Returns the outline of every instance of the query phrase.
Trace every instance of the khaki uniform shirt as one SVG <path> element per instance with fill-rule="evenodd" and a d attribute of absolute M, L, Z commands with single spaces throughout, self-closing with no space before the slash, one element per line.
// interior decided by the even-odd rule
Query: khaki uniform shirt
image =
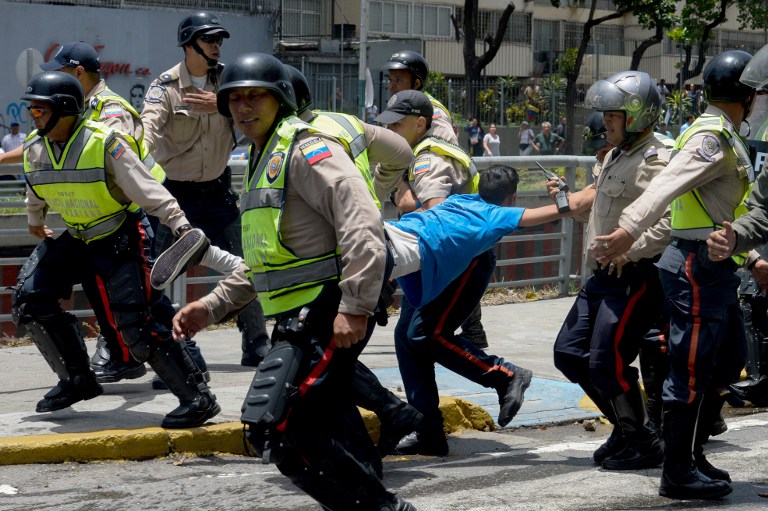
<path fill-rule="evenodd" d="M 257 298 L 257 294 L 246 274 L 248 268 L 243 261 L 234 272 L 226 276 L 226 278 L 219 281 L 213 291 L 200 299 L 208 310 L 210 323 L 212 324 L 220 322 L 229 315 L 240 311 L 252 301 Z"/>
<path fill-rule="evenodd" d="M 147 214 L 158 217 L 162 223 L 175 232 L 181 226 L 189 223 L 174 197 L 152 176 L 136 154 L 130 148 L 127 142 L 122 141 L 126 149 L 115 158 L 110 152 L 105 152 L 105 165 L 107 173 L 107 182 L 112 198 L 121 203 L 134 202 L 143 208 Z M 28 210 L 28 223 L 32 226 L 44 226 L 48 206 L 46 202 L 37 197 L 31 188 L 27 185 L 25 202 Z M 48 166 L 52 165 L 44 143 L 41 138 L 25 150 L 30 167 L 35 170 L 39 165 Z M 53 150 L 60 156 L 62 149 L 58 144 L 52 142 Z"/>
<path fill-rule="evenodd" d="M 456 145 L 458 145 L 458 141 L 457 136 L 453 129 L 452 120 L 448 112 L 439 107 L 438 107 L 433 104 L 434 110 L 431 130 L 432 134 Z"/>
<path fill-rule="evenodd" d="M 468 172 L 461 163 L 447 156 L 433 152 L 422 152 L 415 155 L 414 168 L 414 180 L 410 182 L 411 188 L 419 201 L 423 204 L 430 199 L 439 198 L 446 198 L 451 195 L 462 193 L 471 193 L 472 187 L 472 182 Z M 434 135 L 434 126 L 428 131 L 426 136 Z"/>
<path fill-rule="evenodd" d="M 390 192 L 397 187 L 397 183 L 410 166 L 413 160 L 413 151 L 407 141 L 399 135 L 383 127 L 362 123 L 365 130 L 365 136 L 368 149 L 368 158 L 374 173 L 374 188 L 378 199 L 382 203 L 387 200 Z"/>
<path fill-rule="evenodd" d="M 114 129 L 118 130 L 131 136 L 138 141 L 143 134 L 144 129 L 140 118 L 136 118 L 127 110 L 123 106 L 120 102 L 113 99 L 107 99 L 104 104 L 99 116 L 98 121 Z M 104 80 L 100 80 L 85 96 L 85 104 L 86 108 L 90 109 L 91 100 L 96 97 L 105 92 L 107 88 Z"/>
<path fill-rule="evenodd" d="M 297 136 L 288 163 L 289 180 L 286 189 L 280 234 L 283 244 L 300 257 L 313 257 L 333 251 L 340 246 L 342 265 L 342 279 L 339 283 L 342 295 L 339 311 L 350 314 L 371 316 L 375 309 L 384 279 L 386 255 L 381 216 L 369 193 L 366 183 L 343 146 L 333 138 L 309 132 L 302 132 Z M 242 303 L 250 292 L 243 283 L 241 272 L 237 272 L 218 285 L 216 291 L 206 297 L 205 303 L 214 318 L 221 318 L 233 310 L 232 303 Z M 332 155 L 311 165 L 299 148 L 300 144 L 319 137 L 323 139 Z"/>
<path fill-rule="evenodd" d="M 650 133 L 643 136 L 629 149 L 623 150 L 616 148 L 607 155 L 596 179 L 596 197 L 590 213 L 585 240 L 585 255 L 591 268 L 596 264 L 589 250 L 596 236 L 607 235 L 614 231 L 624 210 L 648 188 L 653 178 L 662 171 L 669 161 L 670 152 Z M 662 253 L 669 241 L 670 224 L 669 219 L 669 211 L 662 210 L 658 217 L 641 232 L 627 254 L 628 258 L 632 261 L 653 257 Z"/>
<path fill-rule="evenodd" d="M 737 172 L 736 157 L 727 140 L 723 135 L 712 132 L 699 132 L 691 137 L 637 201 L 624 211 L 619 220 L 619 225 L 636 238 L 659 218 L 674 199 L 693 189 L 698 189 L 706 209 L 713 221 L 719 225 L 724 221 L 733 221 L 734 211 L 746 192 L 746 185 Z M 715 115 L 725 115 L 721 110 L 713 106 L 709 106 L 706 112 Z"/>
<path fill-rule="evenodd" d="M 215 180 L 224 172 L 234 143 L 230 121 L 218 113 L 194 113 L 182 102 L 186 94 L 198 92 L 193 84 L 186 66 L 183 61 L 153 81 L 145 97 L 145 102 L 141 117 L 145 131 L 145 139 L 154 158 L 164 169 L 169 180 L 203 182 Z M 204 87 L 204 91 L 215 92 L 216 88 L 209 80 Z M 218 75 L 224 67 L 220 65 Z"/>

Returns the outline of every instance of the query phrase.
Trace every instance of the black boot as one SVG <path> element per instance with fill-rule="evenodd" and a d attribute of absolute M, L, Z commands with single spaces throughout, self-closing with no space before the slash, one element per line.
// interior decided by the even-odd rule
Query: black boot
<path fill-rule="evenodd" d="M 661 350 L 662 344 L 658 342 L 648 343 L 642 346 L 639 355 L 639 359 L 643 383 L 647 402 L 646 409 L 650 427 L 660 438 L 661 434 L 662 412 L 663 402 L 662 398 L 663 384 L 669 371 L 669 362 L 667 352 Z"/>
<path fill-rule="evenodd" d="M 605 400 L 597 389 L 589 379 L 583 379 L 577 382 L 582 389 L 613 426 L 612 433 L 608 438 L 593 454 L 593 461 L 599 465 L 608 457 L 620 452 L 626 445 L 621 429 L 617 424 L 616 418 L 613 410 L 609 402 Z"/>
<path fill-rule="evenodd" d="M 185 338 L 186 350 L 198 369 L 199 369 L 203 376 L 204 380 L 207 384 L 210 380 L 210 374 L 207 368 L 207 364 L 203 357 L 200 349 L 194 340 L 189 338 Z M 159 374 L 156 374 L 151 381 L 152 388 L 156 390 L 168 390 L 168 385 L 163 380 Z"/>
<path fill-rule="evenodd" d="M 420 412 L 396 396 L 390 391 L 381 385 L 378 379 L 367 366 L 358 361 L 355 368 L 355 373 L 353 377 L 353 386 L 355 397 L 355 402 L 358 406 L 376 413 L 381 425 L 379 440 L 377 445 L 379 452 L 382 457 L 393 453 L 396 445 L 406 435 L 414 431 L 423 418 Z"/>
<path fill-rule="evenodd" d="M 606 458 L 602 464 L 603 468 L 610 470 L 637 470 L 657 467 L 663 462 L 663 454 L 659 440 L 656 434 L 649 426 L 645 408 L 645 404 L 638 383 L 634 382 L 628 391 L 610 400 L 616 419 L 625 439 L 626 445 L 621 451 Z"/>
<path fill-rule="evenodd" d="M 402 455 L 419 455 L 443 457 L 449 455 L 449 448 L 446 436 L 441 425 L 440 429 L 432 429 L 414 432 L 406 436 L 399 442 L 395 448 L 394 453 Z"/>
<path fill-rule="evenodd" d="M 118 350 L 113 347 L 110 347 L 108 342 L 102 334 L 98 334 L 96 349 L 90 360 L 91 367 L 99 383 L 112 383 L 120 381 L 124 379 L 135 379 L 146 375 L 146 368 L 144 364 L 138 362 L 129 355 L 129 359 L 127 362 L 123 361 Z"/>
<path fill-rule="evenodd" d="M 661 496 L 678 499 L 717 499 L 731 493 L 732 489 L 731 485 L 728 481 L 712 479 L 701 473 L 694 464 L 692 450 L 699 411 L 700 397 L 692 403 L 665 402 L 663 418 L 664 452 L 665 457 L 659 492 Z"/>
<path fill-rule="evenodd" d="M 263 310 L 258 300 L 254 300 L 244 309 L 240 313 L 237 318 L 237 325 L 242 335 L 242 350 L 241 365 L 248 367 L 257 367 L 269 351 L 271 347 L 270 338 L 266 330 L 265 321 Z"/>
<path fill-rule="evenodd" d="M 103 393 L 103 389 L 96 379 L 90 368 L 85 344 L 74 316 L 67 314 L 60 314 L 53 318 L 42 320 L 34 320 L 25 324 L 30 335 L 44 358 L 59 377 L 59 382 L 35 405 L 38 413 L 50 412 L 67 408 L 80 401 L 95 398 Z"/>
<path fill-rule="evenodd" d="M 713 466 L 706 458 L 704 454 L 703 445 L 707 440 L 709 435 L 713 428 L 713 424 L 722 419 L 720 412 L 725 399 L 715 392 L 709 392 L 704 397 L 701 404 L 693 451 L 695 465 L 701 473 L 712 479 L 732 482 L 728 472 Z"/>
<path fill-rule="evenodd" d="M 180 400 L 180 405 L 166 416 L 161 425 L 165 428 L 186 428 L 200 426 L 220 412 L 220 406 L 216 403 L 216 399 L 206 384 L 202 373 L 188 353 L 186 344 L 180 341 L 167 341 L 152 351 L 148 360 L 149 364 L 167 385 L 170 390 Z"/>

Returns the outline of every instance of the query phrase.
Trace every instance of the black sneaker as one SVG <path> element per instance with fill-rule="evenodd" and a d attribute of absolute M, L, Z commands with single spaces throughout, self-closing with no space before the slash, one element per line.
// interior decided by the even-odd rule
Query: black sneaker
<path fill-rule="evenodd" d="M 190 266 L 198 264 L 210 243 L 201 229 L 195 228 L 190 230 L 165 251 L 157 257 L 150 274 L 150 283 L 154 289 L 162 290 L 169 286 L 174 280 Z"/>
<path fill-rule="evenodd" d="M 95 398 L 103 393 L 103 388 L 95 379 L 92 374 L 73 377 L 76 383 L 68 381 L 60 380 L 58 384 L 45 394 L 43 399 L 38 402 L 36 406 L 36 412 L 39 413 L 51 412 L 67 408 L 80 401 Z"/>
<path fill-rule="evenodd" d="M 443 457 L 448 455 L 449 449 L 446 436 L 444 432 L 441 430 L 430 434 L 414 432 L 404 437 L 397 445 L 393 454 L 406 455 L 419 455 Z"/>
<path fill-rule="evenodd" d="M 509 424 L 522 406 L 524 399 L 524 393 L 531 383 L 533 372 L 518 366 L 512 378 L 509 379 L 506 386 L 496 389 L 499 397 L 500 410 L 498 418 L 499 425 L 503 427 Z"/>

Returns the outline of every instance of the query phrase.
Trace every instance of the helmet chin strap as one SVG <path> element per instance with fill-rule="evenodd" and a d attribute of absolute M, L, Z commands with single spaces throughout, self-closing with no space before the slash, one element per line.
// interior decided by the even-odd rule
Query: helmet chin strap
<path fill-rule="evenodd" d="M 44 136 L 50 132 L 57 124 L 61 117 L 58 111 L 53 110 L 51 116 L 49 120 L 43 128 L 37 130 L 37 135 Z"/>
<path fill-rule="evenodd" d="M 213 59 L 207 56 L 203 50 L 199 45 L 195 39 L 191 45 L 194 50 L 201 56 L 205 59 L 209 68 L 215 68 L 218 63 L 218 59 Z"/>

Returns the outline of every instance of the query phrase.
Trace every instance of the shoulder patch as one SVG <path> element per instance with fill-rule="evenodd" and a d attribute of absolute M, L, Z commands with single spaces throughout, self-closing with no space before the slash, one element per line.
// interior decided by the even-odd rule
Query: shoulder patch
<path fill-rule="evenodd" d="M 118 103 L 111 103 L 105 107 L 102 113 L 103 117 L 107 119 L 123 116 L 125 111 L 122 106 Z"/>
<path fill-rule="evenodd" d="M 99 97 L 95 96 L 91 99 L 90 104 L 90 108 L 94 110 L 100 110 L 101 106 L 101 101 Z"/>
<path fill-rule="evenodd" d="M 714 156 L 720 151 L 720 143 L 717 137 L 710 135 L 705 135 L 700 146 L 697 151 L 701 157 L 710 162 L 715 162 Z"/>
<path fill-rule="evenodd" d="M 324 159 L 331 157 L 332 154 L 329 148 L 321 138 L 314 138 L 300 145 L 299 148 L 306 158 L 308 162 L 312 165 Z"/>
<path fill-rule="evenodd" d="M 156 85 L 151 85 L 145 96 L 145 102 L 155 103 L 159 103 L 161 99 L 164 94 L 166 89 L 164 86 L 155 84 Z"/>
<path fill-rule="evenodd" d="M 414 171 L 414 175 L 422 174 L 428 172 L 431 168 L 431 158 L 428 156 L 423 156 L 416 159 L 413 165 Z"/>
<path fill-rule="evenodd" d="M 118 138 L 113 138 L 111 142 L 107 145 L 107 150 L 111 155 L 115 159 L 119 159 L 125 151 L 125 147 Z"/>
<path fill-rule="evenodd" d="M 643 156 L 646 161 L 650 158 L 659 156 L 658 155 L 658 151 L 656 147 L 652 146 L 651 146 L 643 152 Z"/>
<path fill-rule="evenodd" d="M 157 81 L 160 84 L 166 84 L 176 80 L 180 77 L 176 74 L 165 73 L 160 76 Z"/>
<path fill-rule="evenodd" d="M 436 107 L 435 107 L 433 111 L 433 119 L 447 118 L 448 116 L 446 112 L 440 108 Z"/>
<path fill-rule="evenodd" d="M 270 156 L 268 161 L 266 170 L 267 174 L 267 179 L 270 184 L 275 182 L 280 173 L 282 169 L 283 163 L 283 154 L 279 152 L 275 152 Z"/>

